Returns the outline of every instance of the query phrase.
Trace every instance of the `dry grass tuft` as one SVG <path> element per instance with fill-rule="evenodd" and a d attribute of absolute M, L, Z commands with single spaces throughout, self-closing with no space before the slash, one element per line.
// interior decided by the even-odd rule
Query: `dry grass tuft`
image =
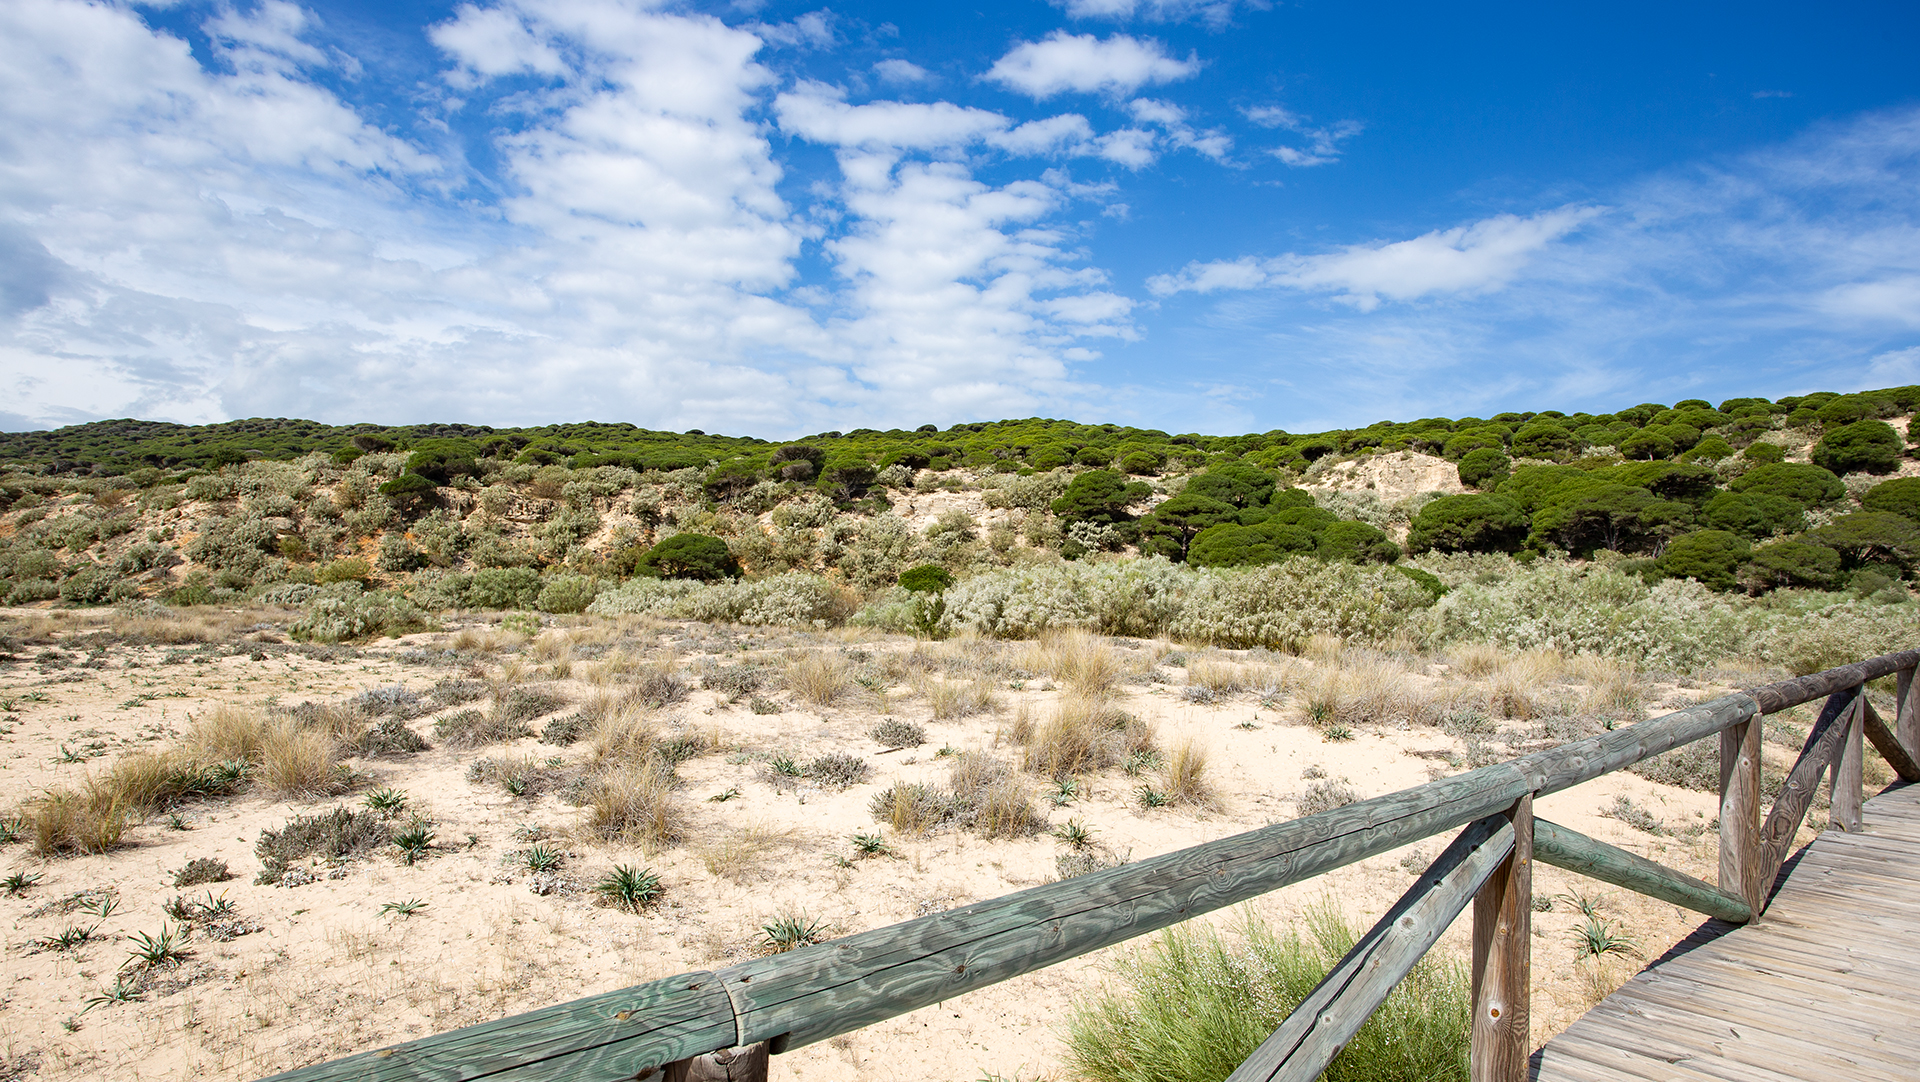
<path fill-rule="evenodd" d="M 339 762 L 339 748 L 333 736 L 324 730 L 299 725 L 290 718 L 269 725 L 263 729 L 260 744 L 260 764 L 257 776 L 268 789 L 277 795 L 295 797 L 313 797 L 339 794 L 352 786 L 352 775 Z"/>
<path fill-rule="evenodd" d="M 794 831 L 790 828 L 779 828 L 769 824 L 757 824 L 744 827 L 694 849 L 710 874 L 744 884 L 766 878 L 770 871 L 767 865 L 767 858 L 792 844 Z"/>
<path fill-rule="evenodd" d="M 784 668 L 785 684 L 800 700 L 819 706 L 829 706 L 846 692 L 852 682 L 846 663 L 838 654 L 816 651 L 801 655 L 788 661 Z"/>
<path fill-rule="evenodd" d="M 1570 673 L 1586 684 L 1581 703 L 1582 712 L 1639 720 L 1646 712 L 1644 692 L 1636 666 L 1631 662 L 1594 655 L 1580 655 L 1568 660 L 1567 667 Z"/>
<path fill-rule="evenodd" d="M 266 717 L 260 711 L 228 704 L 219 704 L 209 711 L 193 718 L 185 738 L 186 747 L 200 757 L 216 761 L 237 760 L 256 762 L 261 758 L 261 747 L 267 725 Z"/>
<path fill-rule="evenodd" d="M 1339 668 L 1321 667 L 1304 680 L 1309 721 L 1317 727 L 1366 723 L 1423 725 L 1432 724 L 1438 715 L 1434 697 L 1423 687 L 1412 681 L 1406 667 L 1388 657 L 1351 657 Z"/>
<path fill-rule="evenodd" d="M 1052 630 L 1022 651 L 1021 668 L 1043 673 L 1072 691 L 1085 695 L 1101 694 L 1113 688 L 1125 670 L 1125 665 L 1116 651 L 1101 637 L 1079 629 Z"/>
<path fill-rule="evenodd" d="M 1219 807 L 1219 796 L 1205 777 L 1209 755 L 1206 749 L 1189 737 L 1181 740 L 1168 753 L 1165 769 L 1166 792 L 1171 803 L 1215 810 Z"/>
<path fill-rule="evenodd" d="M 1265 682 L 1260 679 L 1264 675 L 1247 666 L 1220 658 L 1193 658 L 1187 667 L 1188 684 L 1203 687 L 1216 694 L 1231 694 L 1246 691 Z"/>
<path fill-rule="evenodd" d="M 657 759 L 639 763 L 624 763 L 603 771 L 586 786 L 586 831 L 598 840 L 658 846 L 675 843 L 684 836 L 686 814 L 673 795 L 675 780 L 670 766 Z"/>
<path fill-rule="evenodd" d="M 593 723 L 590 740 L 595 763 L 614 763 L 641 764 L 652 758 L 660 738 L 660 732 L 651 713 L 636 703 L 625 703 L 599 716 Z"/>
<path fill-rule="evenodd" d="M 1450 648 L 1447 655 L 1450 662 L 1450 672 L 1455 675 L 1476 679 L 1486 677 L 1500 668 L 1506 657 L 1506 651 L 1494 645 L 1485 643 L 1467 643 Z"/>
<path fill-rule="evenodd" d="M 1315 634 L 1307 639 L 1301 646 L 1299 651 L 1300 655 L 1317 664 L 1339 664 L 1346 647 L 1345 641 L 1337 636 L 1325 634 Z"/>
<path fill-rule="evenodd" d="M 936 786 L 913 782 L 897 782 L 888 788 L 874 795 L 869 802 L 869 810 L 876 820 L 884 823 L 898 834 L 914 836 L 924 835 L 946 821 L 954 812 L 954 802 L 951 796 Z"/>
<path fill-rule="evenodd" d="M 980 835 L 990 838 L 1018 838 L 1036 833 L 1045 828 L 1045 819 L 1035 808 L 1028 787 L 1018 779 L 1007 763 L 987 753 L 969 751 L 955 756 L 950 766 L 950 784 L 957 816 Z"/>
<path fill-rule="evenodd" d="M 21 816 L 25 830 L 31 838 L 34 852 L 43 856 L 79 853 L 90 854 L 103 853 L 118 845 L 135 811 L 118 799 L 110 789 L 89 783 L 82 791 L 55 789 L 21 807 Z"/>
<path fill-rule="evenodd" d="M 1065 694 L 1043 720 L 1036 724 L 1024 706 L 1009 735 L 1022 749 L 1022 768 L 1032 773 L 1062 779 L 1119 765 L 1132 752 L 1150 750 L 1154 742 L 1153 725 L 1120 709 L 1111 699 L 1101 695 Z"/>
<path fill-rule="evenodd" d="M 927 699 L 935 719 L 948 719 L 996 711 L 999 705 L 993 684 L 981 680 L 951 681 L 924 675 L 914 681 L 915 691 Z"/>

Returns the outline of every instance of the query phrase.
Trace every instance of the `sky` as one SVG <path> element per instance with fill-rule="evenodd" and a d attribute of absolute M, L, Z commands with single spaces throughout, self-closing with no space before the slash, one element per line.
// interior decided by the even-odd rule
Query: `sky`
<path fill-rule="evenodd" d="M 1039 416 L 1194 432 L 1303 431 L 1528 409 L 1607 411 L 1635 403 L 1920 384 L 1920 9 L 1909 3 L 1477 4 L 1102 0 L 927 4 L 535 0 L 156 3 L 4 0 L 0 29 L 0 431 L 127 417 L 195 423 L 272 415 L 348 422 L 525 425 L 591 420 L 761 436 Z"/>

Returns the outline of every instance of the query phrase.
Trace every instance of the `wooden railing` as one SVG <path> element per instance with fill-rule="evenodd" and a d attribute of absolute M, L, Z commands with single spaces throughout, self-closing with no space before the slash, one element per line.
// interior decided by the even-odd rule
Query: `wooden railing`
<path fill-rule="evenodd" d="M 1920 651 L 1907 651 L 1727 696 L 1547 751 L 1209 843 L 715 971 L 692 972 L 273 1076 L 273 1082 L 513 1080 L 764 1079 L 768 1055 L 810 1044 L 1168 926 L 1438 834 L 1458 831 L 1447 849 L 1229 1080 L 1313 1080 L 1471 901 L 1473 916 L 1471 1065 L 1474 1082 L 1522 1080 L 1527 1073 L 1532 860 L 1538 860 L 1731 922 L 1758 918 L 1822 776 L 1833 777 L 1831 824 L 1844 831 L 1860 829 L 1863 738 L 1872 743 L 1903 781 L 1920 781 L 1920 741 L 1913 678 Z M 1533 816 L 1533 801 L 1692 742 L 1719 736 L 1721 789 L 1719 884 L 1711 884 Z M 1826 702 L 1769 814 L 1760 819 L 1762 716 L 1825 696 Z M 1890 726 L 1867 701 L 1865 682 L 1896 674 L 1898 711 Z"/>

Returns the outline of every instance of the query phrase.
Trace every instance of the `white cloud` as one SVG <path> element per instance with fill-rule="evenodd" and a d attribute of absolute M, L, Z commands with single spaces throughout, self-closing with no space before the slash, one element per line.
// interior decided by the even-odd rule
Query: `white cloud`
<path fill-rule="evenodd" d="M 855 106 L 846 103 L 839 89 L 809 80 L 775 99 L 775 109 L 782 129 L 816 142 L 832 145 L 918 149 L 962 147 L 990 134 L 1010 128 L 1011 121 L 999 113 L 942 102 L 925 104 L 884 101 Z"/>
<path fill-rule="evenodd" d="M 1185 79 L 1198 71 L 1199 63 L 1194 57 L 1184 61 L 1168 56 L 1159 42 L 1118 33 L 1102 41 L 1091 35 L 1073 35 L 1057 30 L 1041 41 L 1020 43 L 997 61 L 984 78 L 1039 100 L 1064 92 L 1128 94 L 1143 86 Z"/>
<path fill-rule="evenodd" d="M 745 28 L 770 44 L 802 48 L 830 48 L 836 41 L 833 27 L 834 17 L 831 11 L 824 9 L 802 15 L 786 23 L 776 24 L 752 23 Z"/>
<path fill-rule="evenodd" d="M 1003 115 L 946 104 L 849 103 L 817 83 L 775 95 L 760 36 L 710 18 L 607 0 L 507 0 L 465 5 L 429 32 L 476 122 L 493 126 L 490 172 L 473 184 L 457 151 L 439 153 L 440 117 L 422 115 L 418 140 L 366 120 L 310 74 L 351 69 L 299 8 L 273 3 L 208 22 L 224 62 L 216 71 L 125 7 L 63 0 L 17 0 L 0 11 L 0 207 L 0 384 L 12 392 L 6 422 L 41 424 L 130 415 L 197 421 L 264 414 L 391 422 L 453 418 L 505 424 L 602 416 L 661 426 L 772 434 L 877 421 L 903 413 L 934 420 L 1028 412 L 1085 398 L 1065 367 L 1087 339 L 1132 334 L 1127 302 L 1082 264 L 1077 240 L 1050 224 L 1076 199 L 1103 197 L 1050 181 L 984 185 L 960 165 L 899 160 L 969 144 L 1022 154 L 1094 154 L 1098 136 L 1074 113 L 1016 127 Z M 771 104 L 782 130 L 836 146 L 847 180 L 816 214 L 796 214 L 777 190 L 783 174 L 761 114 Z M 796 289 L 802 243 L 823 237 L 839 283 Z M 534 91 L 500 79 L 528 75 L 544 81 Z"/>
<path fill-rule="evenodd" d="M 1243 110 L 1248 119 L 1265 127 L 1287 130 L 1302 136 L 1308 141 L 1305 148 L 1284 145 L 1270 149 L 1270 154 L 1292 167 L 1310 167 L 1331 164 L 1339 159 L 1340 144 L 1363 130 L 1363 125 L 1354 121 L 1342 121 L 1328 126 L 1314 126 L 1304 117 L 1278 106 L 1259 106 Z"/>
<path fill-rule="evenodd" d="M 924 68 L 907 60 L 896 58 L 891 58 L 880 61 L 873 65 L 873 70 L 882 82 L 893 84 L 912 84 L 926 82 L 931 79 L 931 73 Z"/>
<path fill-rule="evenodd" d="M 1190 149 L 1216 161 L 1226 162 L 1232 146 L 1232 138 L 1220 130 L 1198 131 L 1187 124 L 1185 111 L 1172 103 L 1158 100 L 1141 98 L 1129 102 L 1129 111 L 1138 122 L 1155 124 L 1165 130 L 1168 141 L 1175 146 Z"/>
<path fill-rule="evenodd" d="M 536 38 L 519 15 L 506 8 L 481 8 L 471 4 L 461 4 L 453 20 L 435 25 L 428 30 L 430 39 L 444 52 L 460 61 L 461 67 L 448 73 L 456 85 L 467 88 L 477 85 L 478 77 L 494 77 L 525 72 L 556 76 L 567 72 L 566 64 L 551 45 Z"/>
<path fill-rule="evenodd" d="M 1190 264 L 1176 275 L 1158 276 L 1148 282 L 1150 290 L 1161 297 L 1184 291 L 1203 293 L 1277 286 L 1312 292 L 1329 292 L 1364 312 L 1378 307 L 1382 299 L 1409 300 L 1435 294 L 1475 293 L 1502 288 L 1540 251 L 1601 213 L 1597 208 L 1570 206 L 1524 218 L 1508 214 L 1402 241 L 1350 246 L 1338 252 L 1311 256 L 1289 254 L 1271 259 Z"/>
<path fill-rule="evenodd" d="M 1128 128 L 1114 131 L 1097 139 L 1094 144 L 1098 156 L 1134 170 L 1150 165 L 1157 158 L 1154 149 L 1156 138 L 1152 132 L 1136 128 Z"/>
<path fill-rule="evenodd" d="M 1138 17 L 1155 21 L 1177 21 L 1196 20 L 1218 27 L 1229 22 L 1237 5 L 1236 0 L 1064 0 L 1064 7 L 1069 16 L 1080 19 L 1106 19 L 1123 21 Z M 1261 0 L 1248 0 L 1246 7 L 1262 10 L 1268 5 Z"/>
<path fill-rule="evenodd" d="M 1878 321 L 1911 327 L 1920 327 L 1920 275 L 1899 275 L 1875 281 L 1850 283 L 1829 289 L 1819 301 L 1819 307 L 1832 314 L 1868 321 Z"/>
<path fill-rule="evenodd" d="M 1038 155 L 1067 150 L 1082 152 L 1094 138 L 1092 127 L 1085 117 L 1078 114 L 1064 114 L 1028 122 L 1008 131 L 988 136 L 988 141 L 1011 154 L 1022 155 Z"/>

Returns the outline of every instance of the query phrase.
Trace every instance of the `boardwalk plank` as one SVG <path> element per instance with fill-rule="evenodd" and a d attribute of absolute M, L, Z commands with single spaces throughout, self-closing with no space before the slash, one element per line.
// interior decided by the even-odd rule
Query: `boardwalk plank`
<path fill-rule="evenodd" d="M 1710 921 L 1547 1044 L 1534 1059 L 1538 1082 L 1703 1082 L 1826 1082 L 1830 1079 L 1908 1081 L 1920 1076 L 1920 1028 L 1912 1023 L 1920 997 L 1920 785 L 1881 792 L 1865 802 L 1863 833 L 1825 832 L 1809 845 L 1781 878 L 1764 919 L 1746 927 Z"/>

